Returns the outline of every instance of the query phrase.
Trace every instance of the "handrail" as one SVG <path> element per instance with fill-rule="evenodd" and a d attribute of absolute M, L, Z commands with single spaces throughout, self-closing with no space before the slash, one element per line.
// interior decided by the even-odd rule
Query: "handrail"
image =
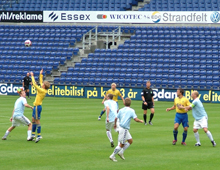
<path fill-rule="evenodd" d="M 121 30 L 121 26 L 120 26 L 111 32 L 99 32 L 98 34 L 98 28 L 96 25 L 96 27 L 92 29 L 85 34 L 83 36 L 83 49 L 85 49 L 86 42 L 87 43 L 89 43 L 89 46 L 91 46 L 91 41 L 93 38 L 96 42 L 97 40 L 98 35 L 101 36 L 105 36 L 106 38 L 106 49 L 108 49 L 109 37 L 109 36 L 112 37 L 112 41 L 114 42 L 117 37 L 120 42 L 121 40 L 121 34 L 122 36 Z M 93 30 L 95 30 L 95 34 L 93 36 L 92 34 Z M 88 40 L 86 41 L 86 36 L 89 36 Z"/>
<path fill-rule="evenodd" d="M 89 40 L 88 38 L 89 44 L 90 47 L 91 45 L 91 40 L 94 39 L 95 39 L 96 42 L 97 40 L 97 35 L 98 31 L 97 30 L 97 25 L 96 27 L 90 30 L 85 34 L 83 36 L 83 49 L 85 49 L 86 40 L 85 39 L 88 34 L 89 36 Z M 95 34 L 92 38 L 92 31 L 95 30 Z"/>

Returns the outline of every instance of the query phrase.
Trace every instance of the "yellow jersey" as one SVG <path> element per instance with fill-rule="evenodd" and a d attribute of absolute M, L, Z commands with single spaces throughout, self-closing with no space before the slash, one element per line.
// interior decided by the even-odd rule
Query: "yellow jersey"
<path fill-rule="evenodd" d="M 43 85 L 43 76 L 41 73 L 39 77 L 40 86 L 37 85 L 35 81 L 35 79 L 32 75 L 31 79 L 32 77 L 32 82 L 33 86 L 37 89 L 37 94 L 34 102 L 33 105 L 36 106 L 42 105 L 42 102 L 47 93 L 47 90 L 40 87 L 41 86 Z"/>
<path fill-rule="evenodd" d="M 113 95 L 113 100 L 117 102 L 118 100 L 118 96 L 122 97 L 120 96 L 122 96 L 119 90 L 117 89 L 114 90 L 114 91 L 111 89 L 109 89 L 106 93 L 106 95 L 111 94 Z"/>
<path fill-rule="evenodd" d="M 176 106 L 176 112 L 179 113 L 186 113 L 185 109 L 180 109 L 179 110 L 178 105 L 181 105 L 185 107 L 186 106 L 190 106 L 191 103 L 190 103 L 188 99 L 183 96 L 182 98 L 177 97 L 177 98 L 174 99 L 174 106 Z"/>

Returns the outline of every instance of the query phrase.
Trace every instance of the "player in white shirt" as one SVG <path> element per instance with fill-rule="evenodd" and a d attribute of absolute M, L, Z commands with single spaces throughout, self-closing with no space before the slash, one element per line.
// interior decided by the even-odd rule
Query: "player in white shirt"
<path fill-rule="evenodd" d="M 193 99 L 193 101 L 191 105 L 190 106 L 182 107 L 184 106 L 180 106 L 178 107 L 183 108 L 187 111 L 192 109 L 192 113 L 194 118 L 195 118 L 193 129 L 195 138 L 196 138 L 197 144 L 196 142 L 195 146 L 201 146 L 200 140 L 199 137 L 198 129 L 203 129 L 204 131 L 207 135 L 210 140 L 214 148 L 216 145 L 216 144 L 211 133 L 208 129 L 208 117 L 206 112 L 202 103 L 198 97 L 199 95 L 198 91 L 194 91 L 191 95 L 191 96 Z"/>
<path fill-rule="evenodd" d="M 114 122 L 117 115 L 117 103 L 113 100 L 113 96 L 112 94 L 108 94 L 107 96 L 107 100 L 104 102 L 105 110 L 107 111 L 106 118 L 106 133 L 109 140 L 111 144 L 111 147 L 114 147 L 114 144 L 112 136 L 111 131 L 114 126 Z"/>
<path fill-rule="evenodd" d="M 16 101 L 14 107 L 14 109 L 12 113 L 12 117 L 10 119 L 11 123 L 12 121 L 12 126 L 7 130 L 5 134 L 2 138 L 2 140 L 6 140 L 7 138 L 7 137 L 12 130 L 16 128 L 15 127 L 20 125 L 21 124 L 28 126 L 28 128 L 27 135 L 28 133 L 27 141 L 31 141 L 34 139 L 31 136 L 32 128 L 32 124 L 28 118 L 24 116 L 24 108 L 27 107 L 32 109 L 33 111 L 33 107 L 28 104 L 27 103 L 25 90 L 24 92 L 23 88 L 19 88 L 18 91 L 18 92 L 20 96 Z"/>
<path fill-rule="evenodd" d="M 119 133 L 118 140 L 120 143 L 115 149 L 111 156 L 109 157 L 111 161 L 117 162 L 116 158 L 115 160 L 115 155 L 118 154 L 123 160 L 125 159 L 123 154 L 126 149 L 133 143 L 133 141 L 132 137 L 129 132 L 130 127 L 130 123 L 131 119 L 133 119 L 137 122 L 143 123 L 143 120 L 138 119 L 136 114 L 134 110 L 130 108 L 131 103 L 131 99 L 130 98 L 126 98 L 125 101 L 125 107 L 119 110 L 119 112 L 116 118 L 115 119 L 115 123 L 114 128 L 118 127 L 117 126 L 117 120 L 118 118 L 120 122 L 119 125 L 120 125 L 119 129 Z"/>

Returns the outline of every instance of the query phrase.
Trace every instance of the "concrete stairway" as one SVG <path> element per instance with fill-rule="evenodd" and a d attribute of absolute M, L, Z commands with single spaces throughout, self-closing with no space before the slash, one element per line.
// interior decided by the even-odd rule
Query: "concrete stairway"
<path fill-rule="evenodd" d="M 94 53 L 95 49 L 105 49 L 106 47 L 105 43 L 106 41 L 104 37 L 102 36 L 98 36 L 98 41 L 93 40 L 92 42 L 91 40 L 91 46 L 88 44 L 85 45 L 85 49 L 83 49 L 83 43 L 81 42 L 76 43 L 72 48 L 79 48 L 79 50 L 78 55 L 72 56 L 71 60 L 66 61 L 64 65 L 60 65 L 58 68 L 58 70 L 53 70 L 51 75 L 46 75 L 46 76 L 45 80 L 50 82 L 52 85 L 54 81 L 55 76 L 56 77 L 60 77 L 62 72 L 67 72 L 68 67 L 74 67 L 75 65 L 75 63 L 80 63 L 83 58 L 87 58 L 89 53 Z M 130 39 L 131 34 L 122 34 L 121 39 L 121 41 L 115 40 L 115 41 L 117 45 L 113 45 L 112 44 L 111 49 L 117 49 L 119 44 L 124 44 L 124 41 Z"/>
<path fill-rule="evenodd" d="M 149 4 L 150 2 L 150 0 L 144 0 L 144 2 L 139 2 L 137 6 L 133 6 L 132 9 L 132 11 L 138 11 L 138 9 L 143 8 L 145 4 Z"/>

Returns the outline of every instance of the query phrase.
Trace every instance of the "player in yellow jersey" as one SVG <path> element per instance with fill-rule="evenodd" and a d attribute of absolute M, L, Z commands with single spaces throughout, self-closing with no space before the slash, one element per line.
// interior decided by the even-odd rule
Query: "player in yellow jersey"
<path fill-rule="evenodd" d="M 118 100 L 118 96 L 119 98 L 120 96 L 123 101 L 124 104 L 124 99 L 119 90 L 117 89 L 116 88 L 116 84 L 114 83 L 111 84 L 111 89 L 110 89 L 107 91 L 105 96 L 102 102 L 103 105 L 106 98 L 107 99 L 108 94 L 112 94 L 113 96 L 113 100 L 116 101 L 118 109 L 117 107 L 117 110 L 119 110 Z M 99 115 L 98 120 L 101 120 L 102 115 L 105 113 L 105 107 L 101 112 L 100 117 Z"/>
<path fill-rule="evenodd" d="M 184 106 L 182 107 L 189 106 L 190 106 L 190 103 L 188 99 L 183 96 L 184 92 L 184 90 L 180 88 L 180 89 L 177 90 L 177 95 L 178 97 L 174 99 L 174 106 L 170 107 L 172 108 L 167 108 L 166 111 L 168 111 L 176 109 L 176 114 L 174 122 L 174 127 L 173 134 L 174 136 L 173 145 L 175 145 L 177 141 L 178 128 L 181 123 L 184 129 L 182 142 L 181 143 L 182 145 L 186 145 L 185 141 L 187 136 L 187 132 L 189 125 L 188 119 L 188 115 L 185 109 L 180 109 L 179 106 Z"/>
<path fill-rule="evenodd" d="M 42 102 L 47 93 L 47 89 L 49 89 L 50 85 L 50 83 L 46 81 L 43 82 L 43 68 L 40 72 L 39 79 L 40 86 L 37 85 L 35 80 L 33 72 L 30 72 L 33 85 L 36 89 L 37 90 L 37 94 L 34 103 L 33 102 L 34 106 L 32 117 L 32 124 L 33 122 L 32 131 L 32 135 L 33 139 L 35 136 L 35 132 L 37 128 L 37 131 L 38 135 L 35 142 L 39 142 L 41 138 L 41 127 L 40 122 L 42 107 Z"/>

